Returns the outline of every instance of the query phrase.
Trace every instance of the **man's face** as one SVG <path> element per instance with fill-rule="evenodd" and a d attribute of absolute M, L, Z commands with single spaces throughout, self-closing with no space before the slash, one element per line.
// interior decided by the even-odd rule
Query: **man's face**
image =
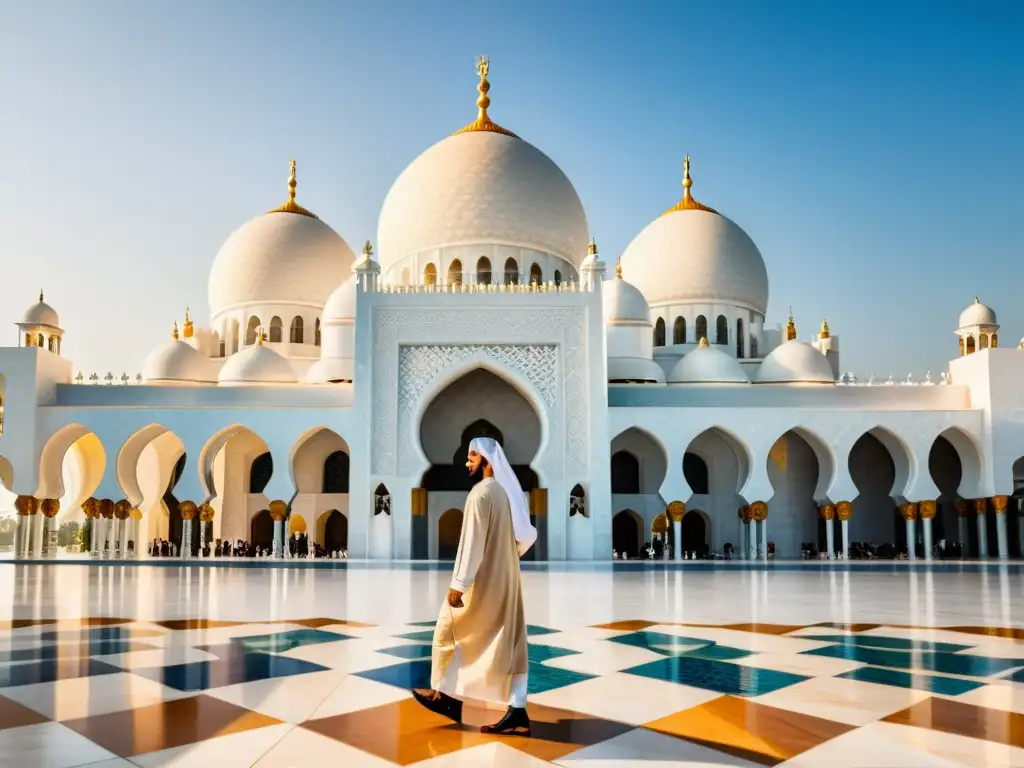
<path fill-rule="evenodd" d="M 485 460 L 483 456 L 476 451 L 470 450 L 468 454 L 466 466 L 471 477 L 475 476 L 480 472 Z"/>

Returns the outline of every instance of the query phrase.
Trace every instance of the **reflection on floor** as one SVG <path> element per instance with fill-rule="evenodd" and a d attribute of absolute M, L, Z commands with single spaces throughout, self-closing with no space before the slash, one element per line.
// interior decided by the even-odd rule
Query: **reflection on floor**
<path fill-rule="evenodd" d="M 676 765 L 897 766 L 1024 765 L 1024 590 L 1018 575 L 902 573 L 620 573 L 583 571 L 524 574 L 530 641 L 530 708 L 533 738 L 483 736 L 478 729 L 501 713 L 469 706 L 462 728 L 422 710 L 408 690 L 429 684 L 432 619 L 447 585 L 444 573 L 416 573 L 383 567 L 359 571 L 211 570 L 158 568 L 3 566 L 0 572 L 0 635 L 0 764 L 23 766 L 260 766 L 577 766 Z"/>

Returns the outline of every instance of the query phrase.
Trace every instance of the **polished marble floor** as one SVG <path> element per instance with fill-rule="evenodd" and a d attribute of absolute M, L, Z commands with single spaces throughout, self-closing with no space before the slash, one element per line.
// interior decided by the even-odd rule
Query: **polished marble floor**
<path fill-rule="evenodd" d="M 0 766 L 70 768 L 74 766 L 194 766 L 284 768 L 291 766 L 645 766 L 1024 766 L 1024 576 L 1018 567 L 987 566 L 960 573 L 931 569 L 693 569 L 534 568 L 523 575 L 530 639 L 530 706 L 533 738 L 483 736 L 477 727 L 499 713 L 470 708 L 465 726 L 455 726 L 418 708 L 408 691 L 427 682 L 432 622 L 448 583 L 445 569 L 364 564 L 336 570 L 74 565 L 0 565 Z"/>

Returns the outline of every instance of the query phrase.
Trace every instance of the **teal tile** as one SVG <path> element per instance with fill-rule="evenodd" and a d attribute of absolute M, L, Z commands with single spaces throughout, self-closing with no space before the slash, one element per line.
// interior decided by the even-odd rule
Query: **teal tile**
<path fill-rule="evenodd" d="M 432 643 L 434 634 L 434 632 L 431 628 L 431 630 L 407 633 L 394 636 L 399 639 L 403 639 L 418 642 L 425 642 Z"/>
<path fill-rule="evenodd" d="M 390 685 L 405 690 L 410 690 L 414 688 L 431 688 L 431 661 L 417 660 L 356 673 L 358 677 Z"/>
<path fill-rule="evenodd" d="M 537 663 L 529 663 L 528 695 L 533 695 L 563 687 L 594 678 L 596 676 L 569 670 L 550 667 Z"/>
<path fill-rule="evenodd" d="M 859 647 L 913 651 L 944 652 L 952 653 L 970 649 L 974 646 L 904 638 L 864 635 L 800 635 L 798 639 L 837 643 Z"/>
<path fill-rule="evenodd" d="M 232 643 L 241 647 L 248 652 L 256 652 L 279 653 L 304 646 L 352 639 L 353 636 L 313 629 L 302 629 L 272 634 L 233 638 Z"/>
<path fill-rule="evenodd" d="M 547 660 L 559 658 L 570 655 L 575 655 L 580 652 L 572 650 L 542 644 L 528 644 L 528 650 L 529 662 L 539 664 Z"/>
<path fill-rule="evenodd" d="M 624 670 L 625 673 L 689 686 L 733 696 L 756 696 L 766 694 L 805 681 L 808 677 L 778 671 L 738 665 L 726 662 L 682 656 L 672 656 L 632 668 Z"/>
<path fill-rule="evenodd" d="M 432 620 L 430 621 L 412 622 L 408 624 L 408 626 L 423 627 L 434 627 L 436 624 L 436 620 Z"/>
<path fill-rule="evenodd" d="M 396 636 L 397 638 L 420 642 L 432 642 L 434 631 L 431 629 L 427 630 L 402 634 Z M 558 631 L 539 626 L 527 625 L 527 636 L 540 636 L 558 633 Z M 419 622 L 408 626 L 428 626 L 433 627 L 436 622 Z"/>
<path fill-rule="evenodd" d="M 940 673 L 979 677 L 996 675 L 1014 668 L 1024 666 L 1024 660 L 987 657 L 965 653 L 913 652 L 859 647 L 854 645 L 833 645 L 802 652 L 805 654 L 845 659 L 870 665 L 903 669 L 917 669 Z"/>
<path fill-rule="evenodd" d="M 432 647 L 428 645 L 418 644 L 398 646 L 379 650 L 377 652 L 405 659 L 429 659 L 432 655 Z"/>
<path fill-rule="evenodd" d="M 897 670 L 866 666 L 836 676 L 837 677 L 910 689 L 923 690 L 942 695 L 956 696 L 968 692 L 984 685 L 984 683 L 956 678 L 906 673 Z"/>
<path fill-rule="evenodd" d="M 527 625 L 527 632 L 528 636 L 540 636 L 558 633 L 560 631 L 536 625 Z"/>
<path fill-rule="evenodd" d="M 672 656 L 695 651 L 714 645 L 714 642 L 704 639 L 683 637 L 664 633 L 643 631 L 610 637 L 608 641 L 645 649 L 667 656 Z"/>
<path fill-rule="evenodd" d="M 752 655 L 752 651 L 714 644 L 695 650 L 686 652 L 680 655 L 686 658 L 699 658 L 711 660 L 728 661 L 746 657 Z"/>

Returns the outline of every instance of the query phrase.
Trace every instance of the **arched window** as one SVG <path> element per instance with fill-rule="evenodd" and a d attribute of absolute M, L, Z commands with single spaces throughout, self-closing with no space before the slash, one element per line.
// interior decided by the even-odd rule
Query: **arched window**
<path fill-rule="evenodd" d="M 973 335 L 968 335 L 966 343 L 966 352 L 968 355 L 974 353 L 976 349 L 975 342 Z"/>
<path fill-rule="evenodd" d="M 48 350 L 53 353 L 56 353 L 57 349 L 57 336 L 50 336 L 48 342 Z"/>
<path fill-rule="evenodd" d="M 280 343 L 282 341 L 283 329 L 283 322 L 279 316 L 273 316 L 270 323 L 269 338 L 269 342 L 276 342 Z"/>
<path fill-rule="evenodd" d="M 539 285 L 543 283 L 543 275 L 541 267 L 537 264 L 533 263 L 530 269 L 530 283 Z"/>
<path fill-rule="evenodd" d="M 576 484 L 570 493 L 570 504 L 569 513 L 570 517 L 578 515 L 585 517 L 587 516 L 586 510 L 585 495 L 584 489 L 580 484 Z"/>
<path fill-rule="evenodd" d="M 716 344 L 723 345 L 728 345 L 728 325 L 727 318 L 723 315 L 719 315 L 716 322 Z"/>
<path fill-rule="evenodd" d="M 666 333 L 665 322 L 663 318 L 659 317 L 655 324 L 653 345 L 656 347 L 661 347 L 665 346 L 665 335 Z"/>
<path fill-rule="evenodd" d="M 314 341 L 314 346 L 321 346 L 321 323 L 320 318 L 316 318 L 315 322 Z"/>
<path fill-rule="evenodd" d="M 461 260 L 457 259 L 454 259 L 449 266 L 447 274 L 447 281 L 449 285 L 461 285 L 463 277 L 463 273 Z"/>
<path fill-rule="evenodd" d="M 554 282 L 556 286 L 560 286 L 562 282 L 562 276 L 560 270 L 555 269 L 554 274 Z"/>
<path fill-rule="evenodd" d="M 742 318 L 737 318 L 736 337 L 736 357 L 741 360 L 744 356 L 744 352 L 743 345 L 745 337 L 744 332 L 744 324 Z"/>
<path fill-rule="evenodd" d="M 709 481 L 708 468 L 705 462 L 702 458 L 695 454 L 688 452 L 684 454 L 683 466 L 684 476 L 694 495 L 705 495 L 709 494 Z"/>
<path fill-rule="evenodd" d="M 324 463 L 322 493 L 349 493 L 349 483 L 350 461 L 349 455 L 340 449 L 327 456 Z"/>
<path fill-rule="evenodd" d="M 675 319 L 673 330 L 673 344 L 686 344 L 686 321 L 684 317 L 680 316 Z"/>
<path fill-rule="evenodd" d="M 707 321 L 705 315 L 700 315 L 696 318 L 695 325 L 695 343 L 699 343 L 701 339 L 707 339 Z"/>
<path fill-rule="evenodd" d="M 961 336 L 959 339 L 959 352 L 960 356 L 964 356 L 965 352 L 965 348 L 964 337 Z"/>
<path fill-rule="evenodd" d="M 374 515 L 386 514 L 390 516 L 391 512 L 391 504 L 390 493 L 384 484 L 379 484 L 374 492 Z"/>
<path fill-rule="evenodd" d="M 231 348 L 232 354 L 237 353 L 239 349 L 240 333 L 239 324 L 237 320 L 231 320 Z"/>
<path fill-rule="evenodd" d="M 991 347 L 993 348 L 997 348 L 998 346 L 998 336 L 995 332 L 991 336 Z"/>
<path fill-rule="evenodd" d="M 504 267 L 504 284 L 519 284 L 519 270 L 518 265 L 514 258 L 510 257 L 506 260 Z"/>
<path fill-rule="evenodd" d="M 435 265 L 429 262 L 424 269 L 424 285 L 431 286 L 436 286 L 437 282 L 437 269 Z"/>
<path fill-rule="evenodd" d="M 258 494 L 264 491 L 271 478 L 273 470 L 273 461 L 270 453 L 266 452 L 255 458 L 250 468 L 249 489 L 249 493 Z"/>
<path fill-rule="evenodd" d="M 45 337 L 41 332 L 37 337 L 37 346 L 40 348 L 44 348 L 45 344 Z"/>
<path fill-rule="evenodd" d="M 611 464 L 611 482 L 613 494 L 640 494 L 640 467 L 638 459 L 632 454 L 627 451 L 619 451 L 612 455 Z"/>
<path fill-rule="evenodd" d="M 755 358 L 755 359 L 759 357 L 758 344 L 758 340 L 757 336 L 752 334 L 749 340 L 749 345 L 750 357 Z"/>
<path fill-rule="evenodd" d="M 258 333 L 261 323 L 259 318 L 253 315 L 248 321 L 245 340 L 245 345 L 252 345 L 256 343 Z"/>
<path fill-rule="evenodd" d="M 33 346 L 33 339 L 32 334 L 26 332 L 24 342 L 24 346 L 27 347 Z"/>
<path fill-rule="evenodd" d="M 979 335 L 979 342 L 978 349 L 986 349 L 989 345 L 988 341 L 989 341 L 988 335 L 984 333 Z"/>
<path fill-rule="evenodd" d="M 410 272 L 407 267 L 402 270 L 401 277 L 401 284 L 404 286 L 408 286 L 410 283 Z"/>
<path fill-rule="evenodd" d="M 219 343 L 218 357 L 224 358 L 226 354 L 226 342 L 222 339 Z"/>
<path fill-rule="evenodd" d="M 302 316 L 295 316 L 291 322 L 290 333 L 290 342 L 294 344 L 300 344 L 304 343 L 304 322 Z"/>
<path fill-rule="evenodd" d="M 476 268 L 476 278 L 477 284 L 484 285 L 490 285 L 492 281 L 492 271 L 490 259 L 485 256 L 481 256 L 478 260 Z"/>

